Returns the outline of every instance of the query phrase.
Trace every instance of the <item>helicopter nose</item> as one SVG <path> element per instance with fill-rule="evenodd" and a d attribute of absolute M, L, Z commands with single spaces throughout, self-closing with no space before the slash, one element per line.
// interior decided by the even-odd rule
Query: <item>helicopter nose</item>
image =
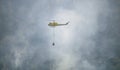
<path fill-rule="evenodd" d="M 49 23 L 48 25 L 49 27 L 51 23 Z"/>

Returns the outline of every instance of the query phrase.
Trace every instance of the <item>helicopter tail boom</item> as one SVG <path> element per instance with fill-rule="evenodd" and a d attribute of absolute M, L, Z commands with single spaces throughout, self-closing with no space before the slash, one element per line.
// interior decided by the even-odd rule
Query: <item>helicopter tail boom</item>
<path fill-rule="evenodd" d="M 69 24 L 69 20 L 66 24 L 59 24 L 56 26 L 68 25 Z"/>

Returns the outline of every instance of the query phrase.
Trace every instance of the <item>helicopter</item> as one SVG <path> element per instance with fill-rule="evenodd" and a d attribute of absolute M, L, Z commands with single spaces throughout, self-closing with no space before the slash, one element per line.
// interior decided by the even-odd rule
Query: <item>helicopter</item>
<path fill-rule="evenodd" d="M 53 27 L 60 26 L 64 26 L 69 24 L 70 22 L 69 21 L 64 24 L 60 24 L 54 20 L 51 22 L 49 22 L 48 26 Z M 54 30 L 56 29 L 53 29 L 53 41 L 55 37 L 55 31 Z M 55 46 L 55 42 L 53 42 L 52 45 Z"/>
<path fill-rule="evenodd" d="M 49 22 L 48 26 L 54 27 L 59 26 L 61 26 L 68 25 L 69 21 L 64 24 L 59 24 L 58 22 L 54 21 L 53 22 Z"/>

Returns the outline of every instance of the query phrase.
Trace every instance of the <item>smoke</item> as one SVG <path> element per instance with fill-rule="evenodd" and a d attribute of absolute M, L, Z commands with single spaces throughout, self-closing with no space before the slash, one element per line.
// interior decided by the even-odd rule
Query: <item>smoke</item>
<path fill-rule="evenodd" d="M 50 0 L 52 1 L 44 0 L 25 0 L 27 1 L 22 0 L 18 1 L 19 0 L 14 0 L 10 1 L 6 0 L 1 0 L 0 3 L 0 70 L 111 70 L 108 68 L 112 68 L 114 70 L 116 69 L 110 65 L 110 61 L 108 61 L 112 58 L 117 57 L 118 54 L 116 54 L 119 50 L 115 52 L 119 45 L 119 16 L 118 3 L 114 3 L 117 5 L 112 5 L 114 1 L 102 0 L 64 0 Z M 53 40 L 53 28 L 49 27 L 48 24 L 51 20 L 57 20 L 55 21 L 61 24 L 64 24 L 69 21 L 71 22 L 68 25 L 59 27 L 55 27 L 55 46 L 52 46 Z M 115 46 L 115 48 L 112 47 Z M 115 24 L 112 23 L 117 23 Z"/>
<path fill-rule="evenodd" d="M 85 70 L 95 70 L 100 69 L 100 67 L 98 68 L 94 62 L 95 55 L 96 54 L 92 55 L 95 49 L 96 45 L 96 43 L 94 39 L 96 35 L 98 30 L 99 30 L 98 25 L 98 15 L 101 11 L 102 8 L 103 10 L 103 5 L 107 10 L 107 2 L 97 1 L 94 0 L 90 1 L 86 0 L 86 1 L 75 2 L 74 9 L 67 9 L 66 11 L 66 8 L 61 8 L 57 10 L 55 16 L 53 18 L 61 23 L 65 23 L 65 21 L 70 21 L 70 24 L 67 26 L 61 27 L 57 27 L 55 28 L 56 36 L 56 43 L 59 44 L 54 47 L 56 48 L 51 48 L 51 55 L 53 55 L 52 57 L 56 60 L 52 70 Z M 105 65 L 104 63 L 104 66 L 100 66 L 102 67 L 101 69 L 103 70 Z"/>

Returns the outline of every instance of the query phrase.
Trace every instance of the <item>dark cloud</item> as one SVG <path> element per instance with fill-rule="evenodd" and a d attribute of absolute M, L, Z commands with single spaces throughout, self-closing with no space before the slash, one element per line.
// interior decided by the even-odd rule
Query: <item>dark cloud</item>
<path fill-rule="evenodd" d="M 119 10 L 119 6 L 120 2 L 117 0 L 113 1 L 113 0 L 109 1 L 108 2 L 109 5 L 107 9 L 109 11 L 105 12 L 107 11 L 103 11 L 103 12 L 99 14 L 98 18 L 99 28 L 98 34 L 96 36 L 96 50 L 97 52 L 96 57 L 98 57 L 100 61 L 104 62 L 102 64 L 102 65 L 105 64 L 106 66 L 106 70 L 119 70 L 119 60 L 118 62 L 114 62 L 116 61 L 120 58 L 118 53 L 119 48 L 118 46 L 120 45 L 119 42 L 120 42 L 119 37 L 120 39 L 119 32 L 120 34 L 119 27 L 120 23 L 119 22 L 120 17 L 119 13 L 120 15 Z M 115 65 L 111 63 L 116 63 L 116 65 Z"/>
<path fill-rule="evenodd" d="M 100 0 L 102 1 L 94 0 L 78 0 L 75 1 L 71 0 L 72 1 L 66 0 L 67 1 L 61 0 L 52 1 L 44 0 L 41 1 L 37 0 L 10 0 L 12 1 L 5 0 L 1 0 L 0 3 L 0 70 L 81 70 L 119 70 L 120 55 L 119 56 L 120 35 L 119 37 L 120 29 L 119 27 L 120 23 L 119 24 L 120 16 L 120 12 L 119 8 L 120 2 L 119 0 Z M 51 47 L 52 37 L 52 33 L 51 29 L 47 25 L 50 20 L 57 17 L 57 20 L 59 16 L 66 17 L 70 17 L 71 21 L 70 19 L 71 24 L 67 27 L 61 28 L 61 29 L 56 28 L 56 32 L 57 38 L 56 42 L 58 46 L 54 47 Z M 67 36 L 71 36 L 71 39 L 67 38 Z M 60 36 L 63 36 L 66 35 L 64 38 Z M 68 35 L 66 33 L 70 34 L 72 35 Z"/>

